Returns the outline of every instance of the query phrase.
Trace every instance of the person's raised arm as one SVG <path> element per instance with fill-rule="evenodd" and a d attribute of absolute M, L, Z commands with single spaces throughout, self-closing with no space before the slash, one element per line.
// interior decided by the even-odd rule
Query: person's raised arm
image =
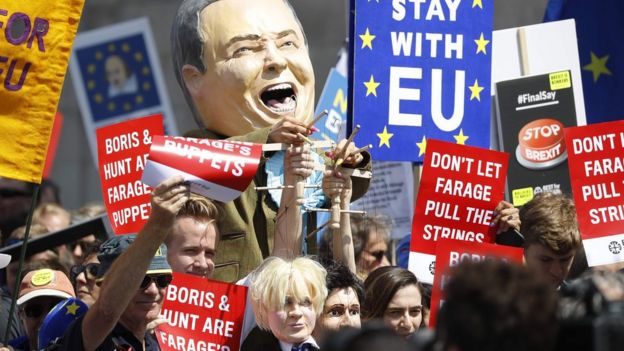
<path fill-rule="evenodd" d="M 356 271 L 356 265 L 354 255 L 354 249 L 351 228 L 350 214 L 347 212 L 350 208 L 350 204 L 352 195 L 352 182 L 350 177 L 342 175 L 339 171 L 326 171 L 323 180 L 323 189 L 326 195 L 331 198 L 339 197 L 341 211 L 340 216 L 340 228 L 332 230 L 332 248 L 334 260 L 342 263 L 350 269 L 355 275 Z"/>
<path fill-rule="evenodd" d="M 305 181 L 313 172 L 314 164 L 312 156 L 308 147 L 300 145 L 293 146 L 286 150 L 284 161 L 284 185 L 292 185 L 296 187 L 283 189 L 277 217 L 276 235 L 274 237 L 274 242 L 272 255 L 286 259 L 290 259 L 299 256 L 301 252 L 302 234 L 302 217 L 299 200 L 303 200 L 297 198 L 296 183 Z"/>
<path fill-rule="evenodd" d="M 189 188 L 187 184 L 182 184 L 183 178 L 179 175 L 166 180 L 154 188 L 151 195 L 151 213 L 149 219 L 132 244 L 114 262 L 106 275 L 98 298 L 95 303 L 88 311 L 84 318 L 82 325 L 82 337 L 85 350 L 95 350 L 105 339 L 119 320 L 122 314 L 136 293 L 154 255 L 172 227 L 176 215 L 181 206 L 189 199 Z"/>

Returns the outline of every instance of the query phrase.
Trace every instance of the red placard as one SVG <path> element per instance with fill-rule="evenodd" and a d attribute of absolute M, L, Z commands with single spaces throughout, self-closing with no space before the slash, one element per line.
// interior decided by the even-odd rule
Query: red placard
<path fill-rule="evenodd" d="M 427 147 L 412 226 L 412 235 L 410 247 L 409 269 L 423 282 L 432 284 L 435 265 L 435 254 L 436 241 L 444 238 L 483 243 L 494 242 L 496 229 L 490 226 L 493 212 L 497 205 L 504 197 L 505 180 L 509 155 L 506 153 L 434 140 L 428 140 Z"/>
<path fill-rule="evenodd" d="M 175 174 L 181 174 L 191 185 L 191 191 L 215 200 L 227 202 L 237 198 L 248 186 L 254 177 L 259 165 L 262 154 L 262 144 L 255 144 L 246 142 L 176 137 L 165 136 L 154 138 L 143 177 L 143 182 L 153 186 L 165 179 Z"/>
<path fill-rule="evenodd" d="M 624 121 L 618 121 L 579 127 L 565 128 L 565 137 L 569 161 L 569 168 L 578 221 L 589 266 L 600 265 L 624 261 L 624 196 L 624 126 Z"/>
<path fill-rule="evenodd" d="M 436 323 L 437 313 L 443 301 L 443 291 L 445 283 L 449 280 L 448 272 L 449 268 L 453 267 L 464 261 L 478 262 L 490 259 L 500 259 L 515 263 L 522 264 L 523 260 L 523 250 L 520 248 L 492 244 L 464 242 L 456 240 L 442 239 L 437 242 L 436 249 L 436 272 L 433 285 L 431 297 L 431 307 L 429 321 L 430 328 L 435 328 Z"/>
<path fill-rule="evenodd" d="M 207 350 L 222 351 L 232 351 L 239 350 L 240 339 L 246 301 L 247 287 L 216 281 L 209 280 L 200 277 L 174 272 L 174 279 L 167 289 L 161 313 L 169 322 L 156 328 L 156 337 L 163 351 Z"/>
<path fill-rule="evenodd" d="M 112 228 L 117 235 L 139 232 L 147 220 L 151 211 L 150 198 L 151 188 L 140 181 L 153 136 L 163 134 L 163 115 L 153 115 L 123 122 L 96 129 L 98 149 L 98 163 L 104 201 Z"/>

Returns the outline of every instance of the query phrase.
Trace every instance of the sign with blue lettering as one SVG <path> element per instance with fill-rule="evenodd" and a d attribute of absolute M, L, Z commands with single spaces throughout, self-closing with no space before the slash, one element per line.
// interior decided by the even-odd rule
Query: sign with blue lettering
<path fill-rule="evenodd" d="M 490 95 L 493 6 L 493 0 L 351 0 L 351 52 L 352 56 L 350 82 L 353 104 L 350 111 L 354 125 L 362 125 L 355 140 L 357 145 L 373 144 L 372 156 L 377 160 L 422 162 L 428 139 L 435 139 L 488 148 L 490 127 Z"/>
<path fill-rule="evenodd" d="M 327 116 L 319 120 L 314 126 L 320 130 L 314 134 L 314 137 L 320 137 L 325 140 L 332 140 L 335 142 L 345 138 L 346 132 L 346 119 L 348 100 L 348 85 L 346 77 L 339 73 L 336 69 L 332 68 L 328 76 L 323 90 L 316 108 L 315 115 L 317 116 L 324 110 L 328 111 Z"/>

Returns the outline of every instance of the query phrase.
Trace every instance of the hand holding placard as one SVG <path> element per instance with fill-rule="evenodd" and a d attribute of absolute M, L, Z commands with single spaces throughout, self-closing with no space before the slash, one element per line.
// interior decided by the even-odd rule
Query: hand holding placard
<path fill-rule="evenodd" d="M 142 179 L 145 184 L 154 185 L 174 174 L 180 174 L 190 183 L 191 191 L 209 198 L 224 202 L 231 201 L 240 195 L 247 187 L 256 173 L 262 153 L 262 145 L 243 142 L 219 140 L 186 138 L 182 137 L 156 136 L 153 142 Z"/>

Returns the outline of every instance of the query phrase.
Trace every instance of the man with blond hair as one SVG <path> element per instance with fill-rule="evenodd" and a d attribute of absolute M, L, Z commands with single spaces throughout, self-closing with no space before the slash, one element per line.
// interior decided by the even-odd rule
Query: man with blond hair
<path fill-rule="evenodd" d="M 216 247 L 219 240 L 219 231 L 216 224 L 216 220 L 218 216 L 218 209 L 212 201 L 204 197 L 192 194 L 189 199 L 180 209 L 173 224 L 171 231 L 165 240 L 168 250 L 167 259 L 174 272 L 181 272 L 208 278 L 212 277 L 215 267 L 214 260 L 216 252 Z"/>
<path fill-rule="evenodd" d="M 570 270 L 575 255 L 581 243 L 574 202 L 568 197 L 562 194 L 542 193 L 524 205 L 520 210 L 521 226 L 521 233 L 525 236 L 524 253 L 526 265 L 532 268 L 545 278 L 556 290 L 563 284 Z"/>

